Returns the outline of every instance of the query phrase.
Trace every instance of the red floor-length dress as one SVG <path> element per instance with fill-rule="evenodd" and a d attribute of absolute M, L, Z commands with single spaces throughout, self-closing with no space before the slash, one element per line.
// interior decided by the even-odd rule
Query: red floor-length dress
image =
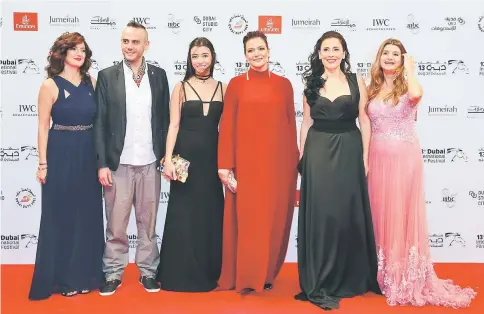
<path fill-rule="evenodd" d="M 298 150 L 294 108 L 294 96 L 292 86 L 288 79 L 266 71 L 260 73 L 250 68 L 248 73 L 236 77 L 231 80 L 227 89 L 223 114 L 221 120 L 218 153 L 218 161 L 219 169 L 234 169 L 238 185 L 237 193 L 233 194 L 227 189 L 224 212 L 223 255 L 222 273 L 218 283 L 220 290 L 234 289 L 238 292 L 246 288 L 262 291 L 265 283 L 273 283 L 285 259 L 293 214 L 297 175 Z"/>

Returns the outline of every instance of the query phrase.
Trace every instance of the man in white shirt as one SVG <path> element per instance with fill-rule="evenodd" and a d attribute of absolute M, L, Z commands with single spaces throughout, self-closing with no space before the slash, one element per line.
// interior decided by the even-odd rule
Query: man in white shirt
<path fill-rule="evenodd" d="M 135 22 L 130 22 L 122 32 L 121 46 L 124 60 L 118 64 L 98 72 L 98 82 L 96 88 L 96 97 L 98 108 L 94 128 L 98 161 L 98 178 L 104 189 L 106 217 L 107 221 L 106 232 L 106 245 L 103 260 L 103 269 L 106 281 L 100 292 L 101 296 L 112 295 L 120 285 L 124 269 L 128 263 L 128 245 L 127 228 L 132 207 L 134 204 L 138 234 L 138 243 L 135 260 L 141 275 L 139 281 L 148 292 L 157 292 L 161 289 L 155 279 L 159 258 L 155 226 L 160 194 L 161 177 L 158 167 L 165 150 L 166 136 L 169 123 L 169 89 L 166 73 L 163 69 L 147 64 L 143 55 L 149 46 L 148 34 L 144 26 Z"/>

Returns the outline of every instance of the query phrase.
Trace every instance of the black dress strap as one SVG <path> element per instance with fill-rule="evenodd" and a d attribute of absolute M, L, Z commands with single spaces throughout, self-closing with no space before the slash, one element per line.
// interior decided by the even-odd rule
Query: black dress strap
<path fill-rule="evenodd" d="M 220 84 L 220 83 L 219 81 L 214 92 L 210 100 L 210 102 L 212 102 L 216 94 Z"/>
<path fill-rule="evenodd" d="M 194 92 L 199 99 L 199 100 L 203 102 L 203 101 L 197 92 L 193 87 L 187 80 L 186 82 Z"/>
<path fill-rule="evenodd" d="M 349 75 L 347 75 L 347 78 L 350 90 L 352 100 L 358 104 L 360 99 L 360 95 L 357 77 L 356 73 L 349 73 Z"/>
<path fill-rule="evenodd" d="M 184 100 L 186 101 L 187 100 L 185 87 L 184 83 L 186 82 L 182 81 L 181 80 L 182 86 L 182 88 L 184 96 Z"/>
<path fill-rule="evenodd" d="M 221 93 L 221 97 L 223 103 L 224 100 L 224 94 L 222 82 L 219 82 L 221 89 L 220 87 Z"/>

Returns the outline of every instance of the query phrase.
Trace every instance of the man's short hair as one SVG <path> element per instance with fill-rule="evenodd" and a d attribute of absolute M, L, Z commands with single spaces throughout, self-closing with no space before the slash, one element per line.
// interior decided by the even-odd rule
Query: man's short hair
<path fill-rule="evenodd" d="M 133 20 L 132 20 L 127 24 L 127 28 L 128 27 L 138 28 L 146 30 L 145 26 L 140 23 L 137 22 Z"/>

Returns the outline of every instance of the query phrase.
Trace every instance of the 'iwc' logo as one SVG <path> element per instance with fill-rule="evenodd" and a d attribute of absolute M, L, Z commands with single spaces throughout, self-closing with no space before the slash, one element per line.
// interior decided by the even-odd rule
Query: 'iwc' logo
<path fill-rule="evenodd" d="M 35 202 L 36 201 L 36 197 L 34 193 L 29 189 L 27 188 L 22 188 L 16 195 L 16 201 L 18 205 L 19 206 L 23 208 L 28 208 L 32 206 Z"/>
<path fill-rule="evenodd" d="M 235 15 L 230 18 L 229 25 L 228 25 L 231 32 L 237 35 L 239 35 L 245 32 L 248 28 L 248 22 L 243 15 Z"/>

